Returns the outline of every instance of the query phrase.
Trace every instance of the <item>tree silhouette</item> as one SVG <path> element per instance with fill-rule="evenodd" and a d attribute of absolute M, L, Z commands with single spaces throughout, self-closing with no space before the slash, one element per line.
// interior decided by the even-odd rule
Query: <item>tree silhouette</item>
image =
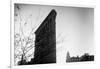
<path fill-rule="evenodd" d="M 34 42 L 35 42 L 34 39 L 35 39 L 34 32 L 38 26 L 39 26 L 41 22 L 37 23 L 38 22 L 35 22 L 34 26 L 32 28 L 32 21 L 30 21 L 31 23 L 30 27 L 31 25 L 31 31 L 30 31 L 28 36 L 25 36 L 24 32 L 23 31 L 22 22 L 23 24 L 22 20 L 24 20 L 24 25 L 25 27 L 28 23 L 28 19 L 32 20 L 30 18 L 34 15 L 30 14 L 25 20 L 21 15 L 21 7 L 20 6 L 16 4 L 15 7 L 16 8 L 18 12 L 13 14 L 15 15 L 14 16 L 19 18 L 19 31 L 21 32 L 17 33 L 15 31 L 14 36 L 14 59 L 15 65 L 20 64 L 18 65 L 23 65 L 30 60 L 28 59 L 30 58 L 34 58 L 34 45 L 35 47 Z M 56 40 L 56 44 L 58 45 L 64 42 L 65 40 L 65 36 L 64 36 L 60 33 L 59 35 L 58 33 Z M 39 13 L 35 21 L 38 21 L 39 21 L 40 16 L 41 18 L 40 13 L 41 9 L 39 9 Z M 18 21 L 16 19 L 13 20 Z M 61 47 L 60 45 L 59 50 Z M 52 45 L 52 44 L 53 43 L 49 44 Z"/>
<path fill-rule="evenodd" d="M 18 11 L 19 12 L 14 14 L 17 14 L 14 16 L 19 16 L 19 21 L 20 19 L 19 23 L 20 27 L 19 26 L 20 33 L 15 33 L 14 36 L 14 48 L 15 52 L 14 53 L 15 65 L 16 65 L 18 61 L 17 60 L 17 59 L 21 61 L 25 60 L 26 62 L 28 59 L 29 58 L 32 56 L 33 56 L 33 51 L 32 53 L 28 53 L 34 49 L 34 36 L 33 32 L 35 28 L 35 26 L 31 28 L 31 31 L 27 37 L 25 36 L 23 32 L 23 28 L 21 24 L 23 18 L 21 16 L 20 11 L 21 9 L 17 4 L 16 7 Z M 33 15 L 31 15 L 25 20 L 23 21 L 25 21 L 24 25 L 27 24 L 27 19 L 31 16 Z"/>

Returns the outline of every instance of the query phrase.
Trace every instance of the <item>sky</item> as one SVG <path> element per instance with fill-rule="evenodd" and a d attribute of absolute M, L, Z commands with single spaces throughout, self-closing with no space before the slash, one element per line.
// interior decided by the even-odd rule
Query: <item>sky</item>
<path fill-rule="evenodd" d="M 42 5 L 27 4 L 16 4 L 15 6 L 15 8 L 14 12 L 20 14 L 20 16 L 15 16 L 14 20 L 15 28 L 15 33 L 19 33 L 20 31 L 19 32 L 20 24 L 20 19 L 21 21 L 21 25 L 23 29 L 23 33 L 25 37 L 29 36 L 30 32 L 31 32 L 32 28 L 34 28 L 33 33 L 35 32 L 35 31 L 40 25 L 52 9 L 55 9 L 57 13 L 56 20 L 56 38 L 57 44 L 56 42 L 57 56 L 57 62 L 60 63 L 65 63 L 66 59 L 67 52 L 71 53 L 70 54 L 70 56 L 78 56 L 76 55 L 80 56 L 84 54 L 85 53 L 89 53 L 90 55 L 94 54 L 94 9 L 92 8 L 79 7 L 59 6 Z M 19 11 L 16 7 L 17 5 L 21 8 L 20 9 Z"/>

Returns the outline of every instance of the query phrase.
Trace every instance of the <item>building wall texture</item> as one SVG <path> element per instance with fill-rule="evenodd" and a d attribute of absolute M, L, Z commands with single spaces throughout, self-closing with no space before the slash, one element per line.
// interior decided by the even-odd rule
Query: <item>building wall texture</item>
<path fill-rule="evenodd" d="M 35 46 L 34 59 L 34 63 L 37 64 L 54 63 L 56 63 L 56 22 L 55 18 L 56 20 L 56 15 L 57 15 L 56 11 L 53 9 L 46 18 L 35 32 Z"/>

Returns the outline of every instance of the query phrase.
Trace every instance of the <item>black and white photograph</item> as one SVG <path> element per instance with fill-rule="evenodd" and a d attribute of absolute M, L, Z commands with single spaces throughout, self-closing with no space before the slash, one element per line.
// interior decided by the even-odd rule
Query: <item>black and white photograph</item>
<path fill-rule="evenodd" d="M 48 5 L 34 4 L 14 3 L 14 36 L 13 34 L 14 40 L 14 45 L 13 43 L 14 51 L 14 64 L 15 66 L 28 65 L 48 64 L 63 64 L 63 63 L 67 65 L 67 63 L 86 62 L 94 61 L 95 54 L 94 49 L 94 8 L 84 7 L 65 6 Z"/>

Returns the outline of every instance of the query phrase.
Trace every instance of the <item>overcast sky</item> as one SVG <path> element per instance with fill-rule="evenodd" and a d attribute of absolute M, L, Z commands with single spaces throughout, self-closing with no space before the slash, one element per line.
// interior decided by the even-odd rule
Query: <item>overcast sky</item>
<path fill-rule="evenodd" d="M 94 16 L 93 12 L 94 14 L 94 9 L 92 8 L 73 7 L 63 6 L 48 6 L 29 4 L 31 5 L 27 4 L 18 4 L 20 8 L 20 14 L 22 19 L 21 23 L 23 28 L 24 34 L 27 37 L 29 34 L 32 28 L 35 27 L 36 30 L 42 22 L 46 17 L 52 9 L 55 9 L 57 13 L 56 22 L 56 39 L 60 41 L 60 43 L 58 43 L 56 47 L 57 47 L 57 62 L 62 63 L 64 63 L 66 60 L 66 55 L 68 51 L 69 51 L 69 52 L 71 56 L 75 56 L 79 55 L 80 56 L 84 54 L 85 53 L 94 54 Z M 20 20 L 19 16 L 17 17 L 15 17 L 15 33 L 19 33 L 19 24 Z M 18 13 L 18 11 L 15 6 L 15 13 Z M 27 23 L 24 22 L 27 21 Z"/>

